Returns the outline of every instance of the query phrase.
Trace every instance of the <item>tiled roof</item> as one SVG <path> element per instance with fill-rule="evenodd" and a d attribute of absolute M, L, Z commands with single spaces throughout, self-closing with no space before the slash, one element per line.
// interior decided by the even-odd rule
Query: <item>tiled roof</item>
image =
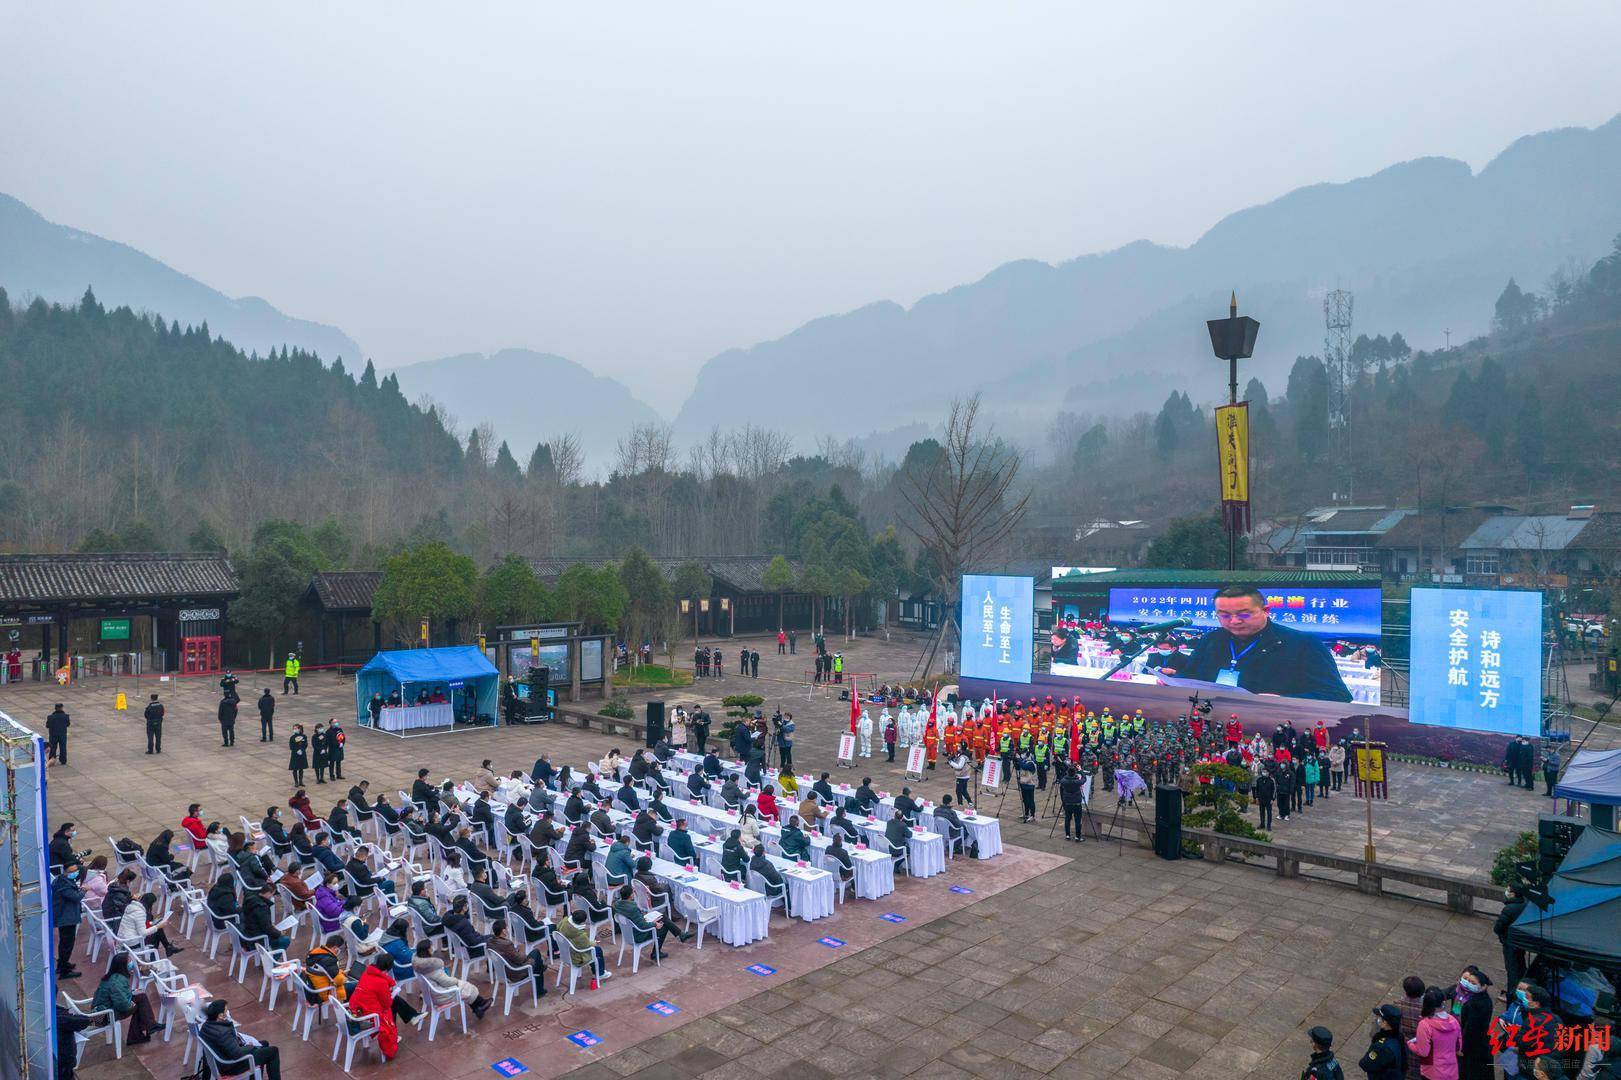
<path fill-rule="evenodd" d="M 94 554 L 0 555 L 0 603 L 42 604 L 91 601 L 234 596 L 240 592 L 239 581 L 227 558 L 217 554 L 183 553 L 98 553 Z"/>
<path fill-rule="evenodd" d="M 1463 549 L 1482 550 L 1557 551 L 1571 547 L 1579 535 L 1592 519 L 1571 519 L 1564 515 L 1500 515 L 1487 519 L 1460 544 Z"/>
<path fill-rule="evenodd" d="M 1460 507 L 1443 510 L 1427 510 L 1408 515 L 1378 538 L 1374 546 L 1385 549 L 1412 548 L 1450 549 L 1455 548 L 1489 518 L 1494 516 L 1490 511 L 1471 507 Z"/>
<path fill-rule="evenodd" d="M 374 593 L 382 578 L 381 571 L 337 571 L 316 573 L 310 585 L 323 609 L 327 611 L 368 611 L 372 610 Z"/>

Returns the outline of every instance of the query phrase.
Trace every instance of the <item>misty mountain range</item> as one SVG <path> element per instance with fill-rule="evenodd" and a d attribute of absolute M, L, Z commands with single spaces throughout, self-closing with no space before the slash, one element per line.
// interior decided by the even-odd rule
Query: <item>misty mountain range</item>
<path fill-rule="evenodd" d="M 721 353 L 706 362 L 674 423 L 679 438 L 752 422 L 788 431 L 807 451 L 821 435 L 864 438 L 893 458 L 890 445 L 936 424 L 949 398 L 981 389 L 989 413 L 1011 434 L 1031 443 L 1059 408 L 1083 413 L 1157 408 L 1173 388 L 1209 402 L 1225 391 L 1225 368 L 1211 357 L 1203 320 L 1225 315 L 1229 290 L 1262 325 L 1257 354 L 1244 368 L 1278 393 L 1295 355 L 1321 351 L 1323 293 L 1337 287 L 1355 292 L 1355 333 L 1402 333 L 1415 348 L 1436 348 L 1450 328 L 1455 343 L 1486 330 L 1495 299 L 1510 275 L 1533 291 L 1565 260 L 1592 261 L 1621 229 L 1621 116 L 1598 128 L 1557 130 L 1520 138 L 1477 174 L 1459 160 L 1422 157 L 1349 182 L 1313 185 L 1227 216 L 1186 249 L 1141 242 L 1056 265 L 1030 260 L 1007 263 L 976 282 L 923 298 L 909 308 L 885 301 L 813 320 L 779 339 Z M 256 297 L 232 300 L 129 247 L 50 223 L 14 199 L 0 195 L 0 282 L 17 301 L 32 295 L 71 303 L 91 284 L 103 303 L 156 311 L 185 323 L 203 322 L 243 348 L 264 352 L 285 342 L 349 361 L 362 355 L 354 342 L 334 328 L 288 317 Z M 407 398 L 430 395 L 467 427 L 488 419 L 522 462 L 538 440 L 567 430 L 580 433 L 592 472 L 607 469 L 614 441 L 632 424 L 658 418 L 622 384 L 561 357 L 509 348 L 491 355 L 467 354 L 396 369 Z"/>
<path fill-rule="evenodd" d="M 225 338 L 243 350 L 264 355 L 285 345 L 315 352 L 328 362 L 340 356 L 355 371 L 364 364 L 362 350 L 354 340 L 335 327 L 287 316 L 259 297 L 231 298 L 127 245 L 49 221 L 14 197 L 0 193 L 0 283 L 14 304 L 26 304 L 36 296 L 52 303 L 76 304 L 89 286 L 108 307 L 127 306 L 138 312 L 157 313 L 184 326 L 207 323 L 211 332 Z"/>

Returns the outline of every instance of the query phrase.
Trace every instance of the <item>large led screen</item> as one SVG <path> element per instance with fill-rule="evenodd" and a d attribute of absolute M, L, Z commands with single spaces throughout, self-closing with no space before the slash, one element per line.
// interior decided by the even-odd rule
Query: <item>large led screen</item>
<path fill-rule="evenodd" d="M 1043 643 L 1052 675 L 1080 680 L 1110 680 L 1170 688 L 1183 698 L 1195 693 L 1253 694 L 1368 705 L 1380 704 L 1383 661 L 1380 650 L 1381 594 L 1375 587 L 1330 587 L 1270 582 L 1257 587 L 1238 581 L 1230 585 L 1151 584 L 1111 587 L 1088 604 L 1056 596 L 1051 639 Z"/>
<path fill-rule="evenodd" d="M 961 646 L 962 654 L 960 672 L 963 676 L 1019 683 L 1030 683 L 1033 658 L 1033 578 L 1027 577 L 964 575 L 962 579 Z"/>
<path fill-rule="evenodd" d="M 1411 593 L 1411 688 L 1409 719 L 1414 723 L 1514 735 L 1541 735 L 1541 688 L 1542 594 L 1538 592 L 1415 588 Z"/>

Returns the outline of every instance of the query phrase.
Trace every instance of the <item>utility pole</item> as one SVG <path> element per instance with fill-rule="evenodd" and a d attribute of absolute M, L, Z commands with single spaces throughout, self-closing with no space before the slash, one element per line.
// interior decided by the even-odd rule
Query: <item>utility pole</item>
<path fill-rule="evenodd" d="M 1324 361 L 1329 380 L 1329 421 L 1331 432 L 1331 453 L 1340 476 L 1339 490 L 1334 493 L 1349 502 L 1353 500 L 1354 471 L 1352 464 L 1351 414 L 1351 394 L 1358 379 L 1350 354 L 1350 334 L 1354 301 L 1353 293 L 1336 288 L 1324 297 L 1325 335 Z"/>

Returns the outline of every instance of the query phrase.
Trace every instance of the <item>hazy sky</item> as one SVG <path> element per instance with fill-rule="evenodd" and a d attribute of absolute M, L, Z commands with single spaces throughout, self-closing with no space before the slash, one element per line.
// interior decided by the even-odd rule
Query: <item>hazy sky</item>
<path fill-rule="evenodd" d="M 654 407 L 673 415 L 701 362 L 720 350 L 782 335 L 807 319 L 887 298 L 907 304 L 1020 257 L 1057 261 L 1142 238 L 1185 245 L 1223 214 L 1310 182 L 1350 178 L 1417 155 L 1453 155 L 1478 168 L 1518 135 L 1561 125 L 1596 125 L 1621 110 L 1621 5 L 1500 3 L 1210 4 L 943 2 L 456 4 L 7 4 L 0 19 L 0 187 L 54 220 L 131 244 L 231 295 L 258 294 L 289 313 L 342 326 L 384 367 L 513 345 L 558 353 L 625 381 Z"/>

